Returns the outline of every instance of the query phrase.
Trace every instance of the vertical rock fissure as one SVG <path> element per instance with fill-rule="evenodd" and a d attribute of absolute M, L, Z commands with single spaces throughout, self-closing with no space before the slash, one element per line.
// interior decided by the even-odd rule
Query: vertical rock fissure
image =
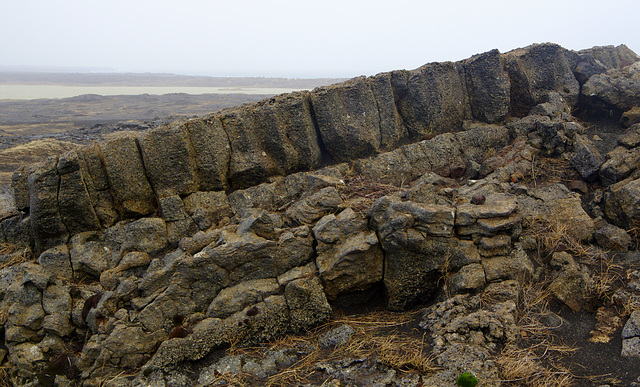
<path fill-rule="evenodd" d="M 317 140 L 321 155 L 320 165 L 318 165 L 318 169 L 329 165 L 335 164 L 334 160 L 323 141 L 319 125 L 313 104 L 312 100 L 310 98 L 309 105 L 310 113 L 316 135 Z"/>
<path fill-rule="evenodd" d="M 140 143 L 138 137 L 135 137 L 134 140 L 138 154 L 141 164 L 143 173 L 145 178 L 149 184 L 153 193 L 155 202 L 155 209 L 159 208 L 159 197 L 155 187 L 152 183 L 149 177 L 145 163 L 145 159 L 144 159 Z"/>

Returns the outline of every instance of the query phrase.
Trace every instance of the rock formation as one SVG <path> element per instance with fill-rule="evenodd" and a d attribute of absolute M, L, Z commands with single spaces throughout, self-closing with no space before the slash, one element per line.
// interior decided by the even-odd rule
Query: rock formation
<path fill-rule="evenodd" d="M 422 380 L 436 385 L 456 378 L 454 360 L 467 344 L 456 332 L 464 332 L 478 344 L 464 365 L 477 368 L 487 385 L 500 385 L 496 367 L 481 360 L 515 336 L 515 296 L 502 300 L 492 310 L 479 308 L 483 294 L 495 295 L 495 284 L 516 284 L 541 275 L 530 253 L 546 241 L 536 232 L 541 227 L 565 226 L 565 250 L 572 251 L 571 241 L 625 251 L 632 245 L 628 231 L 640 225 L 640 128 L 637 119 L 640 58 L 624 46 L 606 46 L 575 52 L 553 44 L 538 44 L 501 54 L 496 49 L 456 63 L 432 63 L 414 70 L 400 70 L 273 98 L 75 149 L 39 164 L 21 167 L 13 175 L 14 205 L 0 208 L 0 240 L 8 245 L 25 247 L 34 260 L 0 268 L 0 322 L 6 347 L 0 350 L 13 367 L 12 382 L 70 385 L 78 380 L 87 385 L 207 385 L 224 361 L 202 365 L 206 355 L 233 343 L 258 343 L 289 333 L 307 330 L 331 317 L 334 303 L 383 285 L 387 309 L 399 311 L 434 301 L 439 293 L 458 295 L 427 310 L 422 327 L 440 337 L 436 347 L 444 371 Z M 581 267 L 567 252 L 553 257 L 555 296 L 573 309 L 586 308 L 591 294 L 575 294 L 591 286 Z M 572 115 L 577 110 L 620 117 L 629 127 L 613 146 L 596 144 L 591 132 Z M 536 184 L 541 179 L 540 158 L 566 159 L 580 179 L 594 185 Z M 625 356 L 640 356 L 637 344 L 637 311 L 625 331 Z M 456 305 L 474 312 L 458 321 L 446 311 Z M 224 358 L 225 367 L 242 369 L 240 358 Z M 640 297 L 630 290 L 619 297 L 638 301 Z M 180 371 L 186 366 L 199 370 L 195 375 Z M 18 252 L 0 255 L 5 263 Z"/>

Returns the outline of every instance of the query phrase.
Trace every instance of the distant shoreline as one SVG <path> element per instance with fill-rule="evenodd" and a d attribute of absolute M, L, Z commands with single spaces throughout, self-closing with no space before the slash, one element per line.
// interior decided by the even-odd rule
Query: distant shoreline
<path fill-rule="evenodd" d="M 0 100 L 23 100 L 69 98 L 89 94 L 108 96 L 123 95 L 143 95 L 189 94 L 193 95 L 210 94 L 238 94 L 261 95 L 274 95 L 301 90 L 305 88 L 247 87 L 242 86 L 224 87 L 201 87 L 179 86 L 118 86 L 84 85 L 80 86 L 72 85 L 54 85 L 46 84 L 42 85 L 26 84 L 0 84 Z"/>

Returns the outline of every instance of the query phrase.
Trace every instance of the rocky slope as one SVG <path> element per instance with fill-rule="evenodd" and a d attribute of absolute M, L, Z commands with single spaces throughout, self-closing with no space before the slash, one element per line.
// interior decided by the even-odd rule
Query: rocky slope
<path fill-rule="evenodd" d="M 13 176 L 14 201 L 0 207 L 0 238 L 4 242 L 0 275 L 0 318 L 5 342 L 4 357 L 13 384 L 206 386 L 219 384 L 227 372 L 253 375 L 256 384 L 308 357 L 314 350 L 294 345 L 256 359 L 244 355 L 212 356 L 220 349 L 263 342 L 310 329 L 331 318 L 338 305 L 374 297 L 376 288 L 383 287 L 386 308 L 394 312 L 429 303 L 419 327 L 429 340 L 434 367 L 393 368 L 382 356 L 318 362 L 313 370 L 320 383 L 332 379 L 355 385 L 452 385 L 462 371 L 474 371 L 485 385 L 544 385 L 536 374 L 514 374 L 504 359 L 517 357 L 530 323 L 547 332 L 561 317 L 535 308 L 542 304 L 530 300 L 534 284 L 545 284 L 544 291 L 573 310 L 619 311 L 618 327 L 600 323 L 603 342 L 624 325 L 620 354 L 631 362 L 640 357 L 640 295 L 636 231 L 640 216 L 640 126 L 639 122 L 640 58 L 626 47 L 600 47 L 574 52 L 553 44 L 539 44 L 502 54 L 495 50 L 456 63 L 432 63 L 415 70 L 384 73 L 298 93 L 289 94 L 85 146 L 40 163 L 19 168 Z M 349 342 L 351 326 L 338 327 L 319 340 L 326 348 Z M 532 358 L 525 369 L 542 370 L 547 364 Z M 563 373 L 554 383 L 566 385 L 572 376 Z M 614 286 L 614 271 L 625 271 Z"/>

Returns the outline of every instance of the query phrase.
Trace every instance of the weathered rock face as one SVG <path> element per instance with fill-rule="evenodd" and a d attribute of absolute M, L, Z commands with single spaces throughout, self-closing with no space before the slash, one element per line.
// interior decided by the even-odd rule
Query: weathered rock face
<path fill-rule="evenodd" d="M 505 54 L 506 66 L 511 82 L 511 113 L 516 116 L 525 116 L 533 106 L 547 101 L 548 92 L 558 92 L 570 107 L 577 106 L 579 91 L 579 84 L 572 71 L 573 53 L 555 44 L 539 44 L 530 46 L 524 49 L 518 49 Z"/>
<path fill-rule="evenodd" d="M 0 268 L 0 322 L 10 360 L 25 381 L 33 380 L 60 355 L 76 368 L 69 375 L 97 385 L 115 377 L 113 383 L 144 385 L 191 385 L 209 380 L 226 367 L 260 376 L 275 368 L 225 357 L 195 375 L 173 373 L 178 365 L 205 360 L 208 353 L 232 343 L 256 343 L 290 332 L 306 330 L 331 317 L 333 307 L 346 298 L 370 297 L 381 283 L 389 309 L 401 311 L 417 303 L 433 301 L 438 294 L 455 296 L 429 310 L 422 326 L 441 337 L 435 346 L 442 371 L 421 379 L 424 384 L 443 384 L 464 367 L 478 369 L 489 385 L 499 380 L 496 368 L 484 360 L 515 336 L 514 312 L 518 281 L 537 276 L 528 254 L 541 243 L 526 229 L 539 219 L 560 221 L 570 239 L 621 251 L 634 249 L 628 229 L 638 226 L 638 128 L 632 125 L 608 155 L 593 136 L 569 114 L 578 103 L 579 84 L 592 88 L 606 106 L 636 107 L 635 95 L 621 91 L 625 82 L 635 82 L 637 57 L 623 47 L 596 48 L 575 53 L 552 44 L 540 44 L 501 54 L 496 49 L 461 62 L 429 64 L 415 70 L 384 73 L 306 92 L 289 94 L 223 111 L 204 118 L 179 121 L 152 131 L 80 148 L 37 165 L 22 168 L 13 175 L 15 199 L 0 209 L 0 242 L 31 244 L 10 257 L 0 254 L 2 265 L 21 251 L 34 251 L 38 261 Z M 576 310 L 589 301 L 590 278 L 568 253 L 552 255 L 555 275 L 551 289 L 557 298 Z M 582 196 L 560 184 L 538 185 L 538 160 L 551 157 L 568 162 L 584 181 L 602 183 L 602 189 Z M 375 370 L 369 380 L 399 381 L 394 371 L 379 363 L 363 366 L 326 362 L 318 367 L 333 376 Z M 77 341 L 83 343 L 81 352 L 66 353 L 65 346 Z M 497 300 L 491 307 L 482 305 L 485 299 Z M 585 192 L 597 186 L 572 187 Z M 118 373 L 139 370 L 134 377 Z M 624 338 L 633 345 L 637 335 Z"/>

